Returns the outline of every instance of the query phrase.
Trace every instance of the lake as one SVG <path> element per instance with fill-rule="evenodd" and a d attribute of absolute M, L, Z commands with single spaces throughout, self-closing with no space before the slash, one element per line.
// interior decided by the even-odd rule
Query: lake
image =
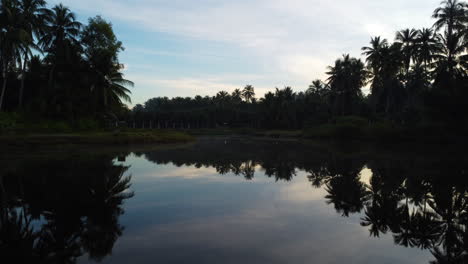
<path fill-rule="evenodd" d="M 455 150 L 430 147 L 400 149 L 391 147 L 373 147 L 319 144 L 306 142 L 263 140 L 239 138 L 204 138 L 191 145 L 124 148 L 80 148 L 16 150 L 1 155 L 0 182 L 1 203 L 0 254 L 4 260 L 14 257 L 17 263 L 303 263 L 468 263 L 468 157 Z"/>

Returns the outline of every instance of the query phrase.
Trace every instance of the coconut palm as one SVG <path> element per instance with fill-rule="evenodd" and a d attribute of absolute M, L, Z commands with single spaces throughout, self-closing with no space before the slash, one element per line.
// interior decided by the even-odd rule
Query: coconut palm
<path fill-rule="evenodd" d="M 332 92 L 336 97 L 335 102 L 339 114 L 344 115 L 352 114 L 352 106 L 356 99 L 362 97 L 362 93 L 361 89 L 364 85 L 366 81 L 367 75 L 364 64 L 360 59 L 352 58 L 347 54 L 341 59 L 336 60 L 334 66 L 329 66 L 327 74 L 329 77 L 327 80 Z"/>
<path fill-rule="evenodd" d="M 405 72 L 406 76 L 408 74 L 410 67 L 411 64 L 411 60 L 415 58 L 416 52 L 416 47 L 415 43 L 417 38 L 418 33 L 419 32 L 414 29 L 407 29 L 397 32 L 396 37 L 396 42 L 401 44 L 401 46 L 403 57 Z"/>
<path fill-rule="evenodd" d="M 458 0 L 445 0 L 441 2 L 442 6 L 435 9 L 433 13 L 432 17 L 436 19 L 434 26 L 435 30 L 440 30 L 445 27 L 448 35 L 450 36 L 459 31 L 466 29 L 467 15 L 467 4 Z"/>
<path fill-rule="evenodd" d="M 238 103 L 242 101 L 242 91 L 240 89 L 236 89 L 232 92 L 231 96 L 234 102 L 237 103 Z"/>
<path fill-rule="evenodd" d="M 20 56 L 22 45 L 28 41 L 28 33 L 21 26 L 21 11 L 19 3 L 13 0 L 2 0 L 0 7 L 0 53 L 3 82 L 2 85 L 2 89 L 0 97 L 0 110 L 2 110 L 3 103 L 7 86 L 9 69 L 13 67 Z"/>
<path fill-rule="evenodd" d="M 75 14 L 71 12 L 69 8 L 60 4 L 55 6 L 47 19 L 47 25 L 43 35 L 40 41 L 45 51 L 55 47 L 56 48 L 63 44 L 67 41 L 74 42 L 78 42 L 77 38 L 79 35 L 81 27 L 81 23 L 76 20 Z"/>
<path fill-rule="evenodd" d="M 362 54 L 366 56 L 366 61 L 372 70 L 373 75 L 377 74 L 379 68 L 382 62 L 382 50 L 388 47 L 388 42 L 386 39 L 382 39 L 379 35 L 378 37 L 373 37 L 370 42 L 370 46 L 361 48 L 363 52 Z"/>
<path fill-rule="evenodd" d="M 442 45 L 441 46 L 440 52 L 437 56 L 437 60 L 432 64 L 435 69 L 435 81 L 436 85 L 443 85 L 453 89 L 453 81 L 463 76 L 466 76 L 466 72 L 464 60 L 466 55 L 463 55 L 465 48 L 461 34 L 450 36 L 446 34 L 440 37 Z"/>
<path fill-rule="evenodd" d="M 124 79 L 123 73 L 120 72 L 116 70 L 108 75 L 103 76 L 103 81 L 102 85 L 96 87 L 99 91 L 100 96 L 101 96 L 104 107 L 106 108 L 110 105 L 122 105 L 122 100 L 126 102 L 131 102 L 131 99 L 129 95 L 132 92 L 126 87 L 133 87 L 134 83 L 128 80 Z"/>
<path fill-rule="evenodd" d="M 49 57 L 52 57 L 55 63 L 63 63 L 68 57 L 72 45 L 78 43 L 78 37 L 80 33 L 81 25 L 76 19 L 75 14 L 71 12 L 69 8 L 68 8 L 60 4 L 52 8 L 52 10 L 46 20 L 46 26 L 43 34 L 39 42 L 40 45 L 43 50 L 49 52 Z"/>
<path fill-rule="evenodd" d="M 453 61 L 455 56 L 460 53 L 458 45 L 462 38 L 463 31 L 466 30 L 467 14 L 467 4 L 458 0 L 446 0 L 440 3 L 442 6 L 437 8 L 434 12 L 432 17 L 436 19 L 434 26 L 435 30 L 440 31 L 438 30 L 444 29 L 445 39 L 444 43 L 445 47 L 445 53 L 447 60 L 447 65 L 449 73 L 452 74 L 453 72 L 454 65 Z"/>
<path fill-rule="evenodd" d="M 46 4 L 45 0 L 21 0 L 19 4 L 21 12 L 21 26 L 27 35 L 21 47 L 22 58 L 19 58 L 20 64 L 21 77 L 20 79 L 21 81 L 19 95 L 19 102 L 18 104 L 21 109 L 23 99 L 24 83 L 26 76 L 26 67 L 29 61 L 33 55 L 32 53 L 32 49 L 39 50 L 39 48 L 34 42 L 34 37 L 39 38 L 40 37 L 45 25 L 44 21 L 46 20 L 50 12 L 46 7 L 45 9 Z"/>
<path fill-rule="evenodd" d="M 327 95 L 329 89 L 328 85 L 320 80 L 314 80 L 308 88 L 306 92 L 306 94 L 312 95 L 310 94 L 317 95 L 322 98 Z"/>
<path fill-rule="evenodd" d="M 435 34 L 434 30 L 428 28 L 424 28 L 420 30 L 419 29 L 416 41 L 416 53 L 417 51 L 416 60 L 417 64 L 423 64 L 425 70 L 427 74 L 428 71 L 428 67 L 432 62 L 433 60 L 437 58 L 437 54 L 440 53 L 442 48 L 440 44 L 440 40 L 439 35 Z"/>
<path fill-rule="evenodd" d="M 255 98 L 255 94 L 254 87 L 251 85 L 246 85 L 242 92 L 242 95 L 246 102 L 251 103 L 252 103 L 254 98 Z"/>

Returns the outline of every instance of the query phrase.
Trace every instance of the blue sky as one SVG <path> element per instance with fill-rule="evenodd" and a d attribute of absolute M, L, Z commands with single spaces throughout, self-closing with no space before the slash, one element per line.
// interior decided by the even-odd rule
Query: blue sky
<path fill-rule="evenodd" d="M 222 90 L 231 91 L 249 84 L 253 84 L 259 97 L 276 87 L 292 86 L 295 91 L 305 90 L 313 79 L 325 79 L 326 67 L 342 54 L 349 53 L 353 56 L 360 57 L 360 48 L 368 43 L 371 36 L 379 35 L 393 40 L 396 30 L 408 27 L 430 27 L 433 21 L 430 16 L 441 0 L 338 0 L 332 1 L 314 0 L 91 0 L 49 0 L 50 5 L 62 2 L 76 13 L 80 21 L 85 22 L 89 16 L 101 15 L 113 23 L 115 32 L 126 48 L 119 59 L 126 65 L 125 73 L 127 78 L 135 82 L 132 98 L 133 104 L 144 103 L 147 99 L 159 96 L 173 97 L 178 96 L 213 95 Z"/>

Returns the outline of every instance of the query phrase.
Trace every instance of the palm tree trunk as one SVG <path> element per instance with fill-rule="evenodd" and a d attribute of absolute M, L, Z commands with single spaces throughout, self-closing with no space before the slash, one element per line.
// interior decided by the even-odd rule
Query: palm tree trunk
<path fill-rule="evenodd" d="M 18 105 L 20 110 L 22 107 L 23 100 L 24 84 L 24 76 L 21 80 L 20 87 L 19 96 L 19 100 Z"/>
<path fill-rule="evenodd" d="M 22 66 L 22 70 L 21 75 L 22 75 L 21 79 L 19 95 L 19 99 L 18 104 L 20 110 L 22 107 L 23 100 L 24 86 L 26 75 L 25 77 L 26 69 L 26 62 L 27 58 L 26 57 Z"/>
<path fill-rule="evenodd" d="M 3 103 L 6 89 L 7 83 L 7 76 L 5 68 L 4 67 L 3 77 L 3 81 L 2 90 L 0 98 L 0 112 L 2 109 Z"/>

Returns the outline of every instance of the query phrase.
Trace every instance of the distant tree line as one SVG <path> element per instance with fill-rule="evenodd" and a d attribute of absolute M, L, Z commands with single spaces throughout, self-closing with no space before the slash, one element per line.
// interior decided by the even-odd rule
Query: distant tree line
<path fill-rule="evenodd" d="M 122 72 L 123 66 L 119 61 L 118 55 L 123 49 L 122 43 L 115 36 L 111 23 L 98 16 L 89 19 L 88 24 L 84 25 L 77 21 L 74 13 L 60 3 L 49 10 L 45 0 L 1 0 L 0 5 L 0 111 L 15 111 L 31 113 L 46 118 L 56 118 L 70 120 L 86 117 L 107 116 L 125 112 L 126 106 L 123 102 L 130 102 L 130 88 L 134 84 L 125 79 Z"/>
<path fill-rule="evenodd" d="M 332 122 L 342 116 L 359 116 L 372 122 L 381 120 L 401 125 L 428 123 L 442 123 L 446 125 L 467 126 L 468 109 L 466 105 L 468 97 L 468 80 L 467 76 L 468 62 L 468 3 L 456 0 L 448 0 L 442 2 L 440 7 L 435 10 L 432 17 L 436 20 L 432 28 L 412 29 L 405 29 L 398 32 L 393 43 L 381 37 L 372 37 L 370 45 L 362 48 L 365 61 L 345 55 L 328 68 L 326 80 L 315 80 L 305 92 L 294 92 L 290 86 L 270 92 L 262 98 L 256 100 L 253 86 L 249 85 L 242 90 L 237 89 L 231 93 L 222 91 L 214 96 L 178 97 L 170 99 L 166 97 L 153 98 L 142 104 L 134 107 L 130 118 L 136 126 L 171 127 L 179 128 L 228 126 L 237 127 L 299 129 Z M 362 87 L 371 87 L 368 95 L 363 94 Z"/>

